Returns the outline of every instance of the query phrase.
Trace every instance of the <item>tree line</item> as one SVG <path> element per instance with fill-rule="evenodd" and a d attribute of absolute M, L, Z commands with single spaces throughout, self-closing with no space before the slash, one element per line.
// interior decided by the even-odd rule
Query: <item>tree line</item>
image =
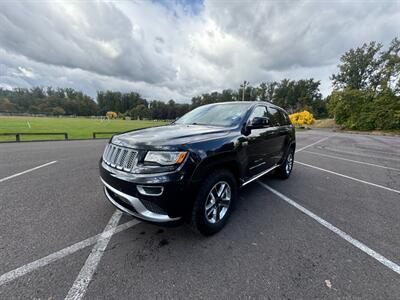
<path fill-rule="evenodd" d="M 71 88 L 62 88 L 54 89 L 50 87 L 46 88 L 39 87 L 35 87 L 30 89 L 21 88 L 17 88 L 10 90 L 0 88 L 0 112 L 19 113 L 41 114 L 50 115 L 69 115 L 90 116 L 98 114 L 98 105 L 91 97 L 79 91 L 77 91 Z"/>
<path fill-rule="evenodd" d="M 275 104 L 285 109 L 290 113 L 305 110 L 312 112 L 316 117 L 320 118 L 327 117 L 328 113 L 325 100 L 323 98 L 319 88 L 321 82 L 310 79 L 293 80 L 285 79 L 278 81 L 263 82 L 256 86 L 252 86 L 246 82 L 237 90 L 228 89 L 221 92 L 206 93 L 200 96 L 194 97 L 192 99 L 191 105 L 193 108 L 201 105 L 218 102 L 235 101 L 267 101 Z"/>
<path fill-rule="evenodd" d="M 307 110 L 317 118 L 334 117 L 337 123 L 347 128 L 364 130 L 383 129 L 400 129 L 400 41 L 396 37 L 385 51 L 383 45 L 375 42 L 371 42 L 362 46 L 348 51 L 341 57 L 337 73 L 331 76 L 333 92 L 324 99 L 320 91 L 320 81 L 311 78 L 296 80 L 267 81 L 253 86 L 246 81 L 236 89 L 227 89 L 204 94 L 193 97 L 189 103 L 177 103 L 172 99 L 166 102 L 157 100 L 147 100 L 137 92 L 99 91 L 95 100 L 81 92 L 70 88 L 47 88 L 37 87 L 29 89 L 16 88 L 12 90 L 0 89 L 0 112 L 27 113 L 53 115 L 71 115 L 84 116 L 99 115 L 103 116 L 109 111 L 113 111 L 122 117 L 128 116 L 135 119 L 174 119 L 201 105 L 219 102 L 236 101 L 268 101 L 284 108 L 290 113 Z"/>
<path fill-rule="evenodd" d="M 124 93 L 116 91 L 99 91 L 95 101 L 90 97 L 71 88 L 59 89 L 37 87 L 29 89 L 18 88 L 11 90 L 0 89 L 0 112 L 27 113 L 53 115 L 71 115 L 84 116 L 99 115 L 103 116 L 109 111 L 117 112 L 122 117 L 129 116 L 135 119 L 174 119 L 199 106 L 212 103 L 232 101 L 268 101 L 276 104 L 292 112 L 303 110 L 308 110 L 318 117 L 327 117 L 327 111 L 326 104 L 319 90 L 320 82 L 313 79 L 300 80 L 299 81 L 285 79 L 279 82 L 264 82 L 257 86 L 247 85 L 236 90 L 226 89 L 221 92 L 206 93 L 192 98 L 190 103 L 178 103 L 171 99 L 167 102 L 156 100 L 148 100 L 142 97 L 139 93 L 133 92 Z"/>

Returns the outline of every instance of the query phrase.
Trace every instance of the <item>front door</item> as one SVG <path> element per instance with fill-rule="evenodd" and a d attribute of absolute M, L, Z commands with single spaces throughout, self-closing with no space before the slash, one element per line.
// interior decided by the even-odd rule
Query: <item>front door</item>
<path fill-rule="evenodd" d="M 275 127 L 272 127 L 267 124 L 261 128 L 253 128 L 247 137 L 248 141 L 248 147 L 247 151 L 248 155 L 248 170 L 247 175 L 249 178 L 254 176 L 266 170 L 272 166 L 271 159 L 272 154 L 273 156 L 274 148 L 273 141 L 276 137 L 277 132 Z M 248 120 L 250 124 L 254 118 L 268 118 L 268 112 L 266 106 L 261 105 L 255 107 Z"/>

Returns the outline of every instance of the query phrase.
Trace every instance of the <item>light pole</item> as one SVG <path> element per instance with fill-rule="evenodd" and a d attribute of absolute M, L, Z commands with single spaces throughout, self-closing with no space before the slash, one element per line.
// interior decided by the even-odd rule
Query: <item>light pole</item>
<path fill-rule="evenodd" d="M 239 86 L 243 88 L 242 97 L 242 101 L 244 101 L 244 97 L 246 86 L 250 85 L 249 84 L 249 82 L 245 81 L 244 81 L 242 85 Z"/>

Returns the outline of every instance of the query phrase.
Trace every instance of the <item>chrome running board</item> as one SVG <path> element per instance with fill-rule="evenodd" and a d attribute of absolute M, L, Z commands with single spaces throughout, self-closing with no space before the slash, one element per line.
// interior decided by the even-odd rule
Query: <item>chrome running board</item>
<path fill-rule="evenodd" d="M 280 165 L 277 164 L 270 168 L 265 171 L 262 172 L 254 176 L 248 180 L 241 184 L 243 185 L 240 186 L 244 186 L 248 184 L 262 176 L 270 172 L 276 168 L 280 166 Z"/>

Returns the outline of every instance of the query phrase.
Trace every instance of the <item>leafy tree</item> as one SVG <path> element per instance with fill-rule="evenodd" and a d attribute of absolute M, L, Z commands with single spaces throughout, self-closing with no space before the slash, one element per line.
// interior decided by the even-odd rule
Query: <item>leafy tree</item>
<path fill-rule="evenodd" d="M 15 109 L 15 105 L 12 103 L 11 103 L 9 99 L 5 98 L 1 99 L 0 100 L 0 113 L 1 111 L 6 112 L 13 112 Z"/>
<path fill-rule="evenodd" d="M 148 107 L 142 104 L 140 104 L 135 107 L 131 109 L 129 113 L 132 119 L 144 119 L 149 118 L 150 114 Z"/>
<path fill-rule="evenodd" d="M 271 98 L 271 102 L 286 109 L 291 113 L 306 109 L 309 110 L 318 117 L 322 117 L 326 116 L 327 112 L 325 108 L 325 102 L 323 102 L 321 94 L 319 90 L 320 81 L 315 81 L 312 79 L 304 79 L 297 81 L 292 81 L 288 79 L 284 79 L 280 82 L 275 84 Z"/>
<path fill-rule="evenodd" d="M 374 125 L 376 129 L 400 129 L 400 97 L 395 95 L 394 92 L 388 89 L 378 95 L 374 101 L 374 105 L 373 114 Z"/>
<path fill-rule="evenodd" d="M 363 44 L 363 46 L 355 49 L 351 49 L 344 54 L 340 59 L 341 63 L 338 65 L 339 69 L 339 73 L 331 75 L 331 79 L 335 89 L 348 89 L 363 90 L 375 88 L 376 82 L 377 70 L 380 63 L 378 58 L 376 57 L 383 45 L 375 42 L 371 42 L 368 44 Z"/>
<path fill-rule="evenodd" d="M 99 91 L 97 94 L 97 101 L 99 109 L 100 114 L 103 114 L 108 111 L 116 111 L 122 113 L 124 113 L 134 108 L 139 105 L 147 106 L 148 105 L 147 101 L 140 96 L 137 92 L 124 93 L 112 91 Z"/>
<path fill-rule="evenodd" d="M 65 110 L 61 107 L 57 106 L 58 107 L 54 107 L 52 110 L 52 113 L 55 115 L 63 115 L 65 114 Z"/>
<path fill-rule="evenodd" d="M 258 100 L 263 101 L 268 101 L 267 98 L 267 92 L 268 88 L 267 83 L 263 82 L 257 87 Z"/>
<path fill-rule="evenodd" d="M 30 113 L 39 113 L 52 115 L 55 114 L 80 115 L 84 116 L 95 115 L 97 114 L 97 104 L 93 99 L 83 93 L 69 88 L 67 89 L 59 89 L 55 90 L 50 87 L 46 88 L 37 87 L 30 89 L 24 89 L 18 88 L 11 90 L 0 89 L 0 103 L 4 104 L 0 107 L 0 111 Z"/>
<path fill-rule="evenodd" d="M 400 40 L 396 37 L 391 43 L 387 51 L 382 52 L 379 62 L 380 68 L 377 82 L 380 86 L 380 91 L 392 91 L 399 96 L 400 92 Z"/>
<path fill-rule="evenodd" d="M 362 130 L 371 130 L 378 129 L 387 130 L 400 129 L 400 42 L 396 37 L 386 51 L 381 51 L 382 45 L 375 42 L 364 44 L 361 48 L 351 49 L 342 56 L 338 74 L 334 74 L 332 78 L 335 89 L 332 93 L 328 106 L 331 115 L 333 115 L 337 123 L 342 125 L 347 128 Z"/>

